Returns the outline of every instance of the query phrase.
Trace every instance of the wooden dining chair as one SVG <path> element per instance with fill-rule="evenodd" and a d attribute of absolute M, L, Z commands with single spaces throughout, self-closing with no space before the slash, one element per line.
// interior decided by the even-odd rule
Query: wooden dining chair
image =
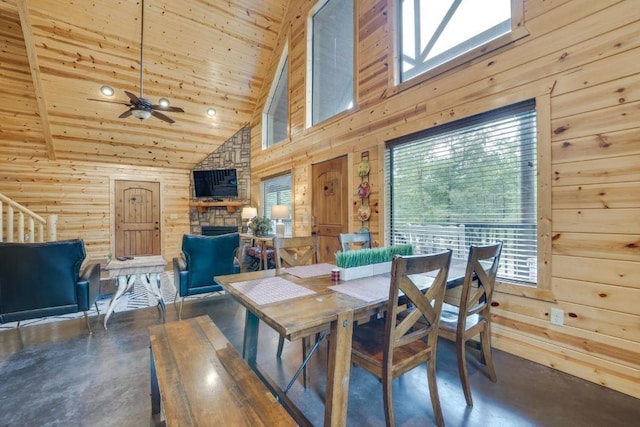
<path fill-rule="evenodd" d="M 319 253 L 317 235 L 311 236 L 285 238 L 275 237 L 274 242 L 276 266 L 279 270 L 284 267 L 292 267 L 311 264 L 317 264 Z M 303 382 L 305 389 L 309 381 L 309 375 L 306 368 L 309 354 L 312 350 L 311 341 L 309 337 L 302 338 L 302 351 L 303 363 L 299 371 L 294 378 L 301 372 L 303 373 Z M 277 358 L 281 358 L 285 339 L 284 335 L 280 335 L 278 343 L 277 354 Z"/>
<path fill-rule="evenodd" d="M 438 394 L 436 378 L 436 354 L 438 339 L 438 329 L 451 259 L 451 250 L 429 255 L 397 256 L 393 259 L 388 304 L 385 318 L 374 320 L 354 328 L 352 347 L 352 362 L 362 367 L 382 380 L 383 398 L 386 426 L 395 426 L 395 420 L 392 395 L 392 380 L 424 363 L 427 363 L 427 375 L 433 412 L 438 426 L 444 425 Z M 422 274 L 433 271 L 437 272 L 435 279 Z"/>
<path fill-rule="evenodd" d="M 274 240 L 274 246 L 276 253 L 276 267 L 278 268 L 298 266 L 317 263 L 319 251 L 318 246 L 318 239 L 316 235 L 310 236 L 284 238 L 276 237 Z"/>
<path fill-rule="evenodd" d="M 445 303 L 442 310 L 440 326 L 438 335 L 455 342 L 459 375 L 466 400 L 468 406 L 473 406 L 472 398 L 466 363 L 465 343 L 476 335 L 480 334 L 481 362 L 486 365 L 488 376 L 493 382 L 497 381 L 491 353 L 491 322 L 490 309 L 502 247 L 502 241 L 496 244 L 485 246 L 471 246 L 459 301 L 458 306 Z"/>
<path fill-rule="evenodd" d="M 343 252 L 351 250 L 355 250 L 368 248 L 372 248 L 371 241 L 371 233 L 342 233 L 338 235 L 340 243 Z"/>

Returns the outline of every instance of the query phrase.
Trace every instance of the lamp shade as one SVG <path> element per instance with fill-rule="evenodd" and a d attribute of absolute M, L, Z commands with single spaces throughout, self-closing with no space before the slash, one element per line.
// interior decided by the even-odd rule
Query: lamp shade
<path fill-rule="evenodd" d="M 289 210 L 288 206 L 284 205 L 274 205 L 271 209 L 271 219 L 285 219 L 289 218 Z"/>
<path fill-rule="evenodd" d="M 257 216 L 257 208 L 253 207 L 243 207 L 242 211 L 241 212 L 241 218 L 244 219 L 251 219 Z"/>

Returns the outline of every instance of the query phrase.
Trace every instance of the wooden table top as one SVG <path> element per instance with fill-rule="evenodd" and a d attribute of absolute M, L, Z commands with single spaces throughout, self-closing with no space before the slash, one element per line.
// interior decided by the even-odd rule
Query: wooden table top
<path fill-rule="evenodd" d="M 386 307 L 386 298 L 379 299 L 374 301 L 366 301 L 331 289 L 330 287 L 350 282 L 332 282 L 330 275 L 302 278 L 286 273 L 284 269 L 278 270 L 272 269 L 224 276 L 218 276 L 214 278 L 215 282 L 221 285 L 243 305 L 279 333 L 288 337 L 292 340 L 313 334 L 320 330 L 328 328 L 329 324 L 337 318 L 338 314 L 348 311 L 353 311 L 355 319 L 367 317 L 383 311 Z M 259 281 L 277 277 L 314 292 L 309 295 L 298 296 L 294 293 L 290 298 L 285 296 L 279 301 L 262 304 L 251 298 L 244 288 L 236 285 L 248 281 Z M 459 266 L 456 270 L 450 269 L 449 282 L 454 283 L 460 281 L 460 275 L 464 276 L 464 266 Z"/>
<path fill-rule="evenodd" d="M 163 272 L 167 261 L 160 255 L 155 256 L 146 256 L 134 257 L 133 259 L 122 261 L 114 259 L 107 263 L 104 269 L 108 271 L 111 277 L 122 275 L 128 275 L 150 273 Z"/>

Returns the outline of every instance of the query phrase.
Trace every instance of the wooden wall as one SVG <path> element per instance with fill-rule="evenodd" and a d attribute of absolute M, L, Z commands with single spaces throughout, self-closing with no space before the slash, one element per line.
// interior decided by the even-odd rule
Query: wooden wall
<path fill-rule="evenodd" d="M 114 251 L 111 239 L 114 233 L 112 221 L 114 185 L 114 180 L 132 180 L 161 182 L 161 211 L 162 253 L 169 262 L 172 257 L 179 255 L 182 235 L 189 232 L 189 170 L 169 168 L 163 161 L 155 167 L 127 164 L 118 158 L 109 162 L 114 153 L 96 153 L 95 161 L 81 160 L 49 160 L 24 44 L 20 36 L 19 22 L 11 10 L 15 5 L 5 4 L 0 8 L 0 37 L 3 47 L 0 64 L 0 192 L 45 218 L 49 214 L 58 214 L 58 239 L 84 238 L 88 260 L 104 262 L 108 253 Z M 104 134 L 104 141 L 109 140 L 108 134 Z M 131 149 L 125 157 L 138 149 Z M 153 164 L 153 158 L 144 161 Z M 138 139 L 146 141 L 146 137 Z"/>
<path fill-rule="evenodd" d="M 6 152 L 4 143 L 0 147 L 0 160 L 2 167 L 0 174 L 0 192 L 40 215 L 58 214 L 58 240 L 77 238 L 84 239 L 88 259 L 104 263 L 109 252 L 115 253 L 111 236 L 115 235 L 113 222 L 114 214 L 114 180 L 154 181 L 160 183 L 161 195 L 161 242 L 162 254 L 168 262 L 180 253 L 182 235 L 189 232 L 189 171 L 80 162 L 60 161 L 51 161 L 44 159 L 17 158 Z"/>
<path fill-rule="evenodd" d="M 393 30 L 394 2 L 390 0 L 358 0 L 357 5 L 356 108 L 305 130 L 306 18 L 314 1 L 290 1 L 268 75 L 252 120 L 252 196 L 257 206 L 261 179 L 290 170 L 293 174 L 295 234 L 310 232 L 310 165 L 345 154 L 349 155 L 353 190 L 359 181 L 354 169 L 363 151 L 369 151 L 372 162 L 372 204 L 379 201 L 379 211 L 372 216 L 371 227 L 377 240 L 384 241 L 384 198 L 383 163 L 385 140 L 534 97 L 544 113 L 539 115 L 540 138 L 551 141 L 551 156 L 538 167 L 551 186 L 542 187 L 540 196 L 551 200 L 551 247 L 549 283 L 539 283 L 552 291 L 543 300 L 499 292 L 496 298 L 500 305 L 494 311 L 493 344 L 498 348 L 640 398 L 640 198 L 640 1 L 524 0 L 525 26 L 529 35 L 508 46 L 462 66 L 416 84 L 396 88 L 393 83 Z M 285 42 L 289 45 L 290 140 L 263 151 L 261 145 L 261 112 Z M 565 311 L 563 328 L 548 323 L 552 306 Z M 349 229 L 357 230 L 354 207 Z"/>

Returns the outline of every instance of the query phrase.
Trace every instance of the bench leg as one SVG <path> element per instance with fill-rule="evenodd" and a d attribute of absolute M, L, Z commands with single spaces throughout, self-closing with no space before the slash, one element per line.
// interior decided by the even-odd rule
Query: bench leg
<path fill-rule="evenodd" d="M 153 351 L 150 346 L 150 381 L 151 395 L 152 416 L 159 414 L 161 410 L 160 395 L 159 388 L 153 355 Z"/>

